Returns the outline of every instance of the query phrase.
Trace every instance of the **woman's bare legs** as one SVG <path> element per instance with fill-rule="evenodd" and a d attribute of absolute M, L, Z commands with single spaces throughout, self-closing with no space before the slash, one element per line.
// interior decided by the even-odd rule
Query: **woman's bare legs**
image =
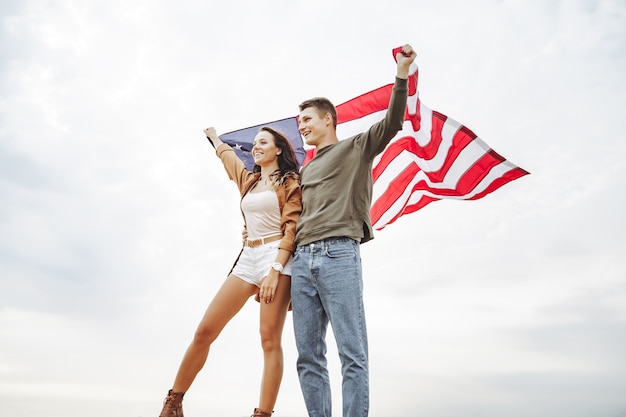
<path fill-rule="evenodd" d="M 206 362 L 211 344 L 214 342 L 227 323 L 239 312 L 248 299 L 258 291 L 258 287 L 243 280 L 231 274 L 224 282 L 208 307 L 198 326 L 193 339 L 184 356 L 175 379 L 172 391 L 179 393 L 184 393 L 188 390 L 195 378 Z"/>
<path fill-rule="evenodd" d="M 290 300 L 290 277 L 285 275 L 281 275 L 274 300 L 270 303 L 265 303 L 261 302 L 260 311 L 260 333 L 264 359 L 264 366 L 260 392 L 259 408 L 264 411 L 271 413 L 275 405 L 283 374 L 283 365 L 282 334 Z"/>

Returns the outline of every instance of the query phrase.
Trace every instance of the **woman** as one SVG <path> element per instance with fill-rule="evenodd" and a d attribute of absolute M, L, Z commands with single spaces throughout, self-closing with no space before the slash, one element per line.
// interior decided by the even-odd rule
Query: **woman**
<path fill-rule="evenodd" d="M 238 186 L 242 197 L 241 204 L 247 235 L 243 248 L 232 270 L 208 307 L 183 358 L 173 385 L 164 402 L 160 417 L 183 417 L 182 399 L 206 361 L 211 345 L 225 326 L 253 294 L 260 303 L 260 331 L 264 360 L 264 364 L 259 403 L 251 417 L 271 417 L 283 375 L 282 333 L 290 302 L 291 255 L 295 247 L 294 243 L 296 224 L 301 212 L 301 194 L 299 184 L 298 166 L 293 149 L 286 138 L 279 132 L 269 127 L 262 127 L 254 139 L 252 154 L 255 164 L 253 172 L 247 171 L 244 164 L 235 154 L 232 148 L 218 138 L 215 129 L 211 127 L 203 131 L 214 146 L 229 176 Z"/>

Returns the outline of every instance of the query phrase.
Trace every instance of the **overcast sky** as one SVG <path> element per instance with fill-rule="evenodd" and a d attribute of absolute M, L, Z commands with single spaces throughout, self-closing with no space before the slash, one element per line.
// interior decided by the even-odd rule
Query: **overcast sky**
<path fill-rule="evenodd" d="M 237 192 L 201 131 L 214 125 L 219 133 L 296 115 L 299 101 L 324 94 L 337 104 L 393 81 L 396 72 L 390 49 L 408 42 L 417 50 L 421 98 L 426 105 L 465 124 L 504 157 L 532 173 L 477 201 L 440 201 L 396 221 L 362 247 L 371 367 L 371 417 L 626 417 L 626 136 L 626 3 L 619 0 L 474 0 L 227 1 L 89 0 L 81 1 L 5 0 L 0 3 L 0 415 L 16 417 L 156 417 L 198 321 L 238 253 L 242 223 Z M 258 334 L 258 304 L 251 300 L 214 344 L 208 362 L 185 398 L 185 415 L 247 416 L 257 404 L 262 358 Z M 306 413 L 296 374 L 291 315 L 284 332 L 285 374 L 276 407 L 276 417 L 304 417 Z M 341 415 L 340 376 L 333 338 L 328 338 L 335 415 Z"/>

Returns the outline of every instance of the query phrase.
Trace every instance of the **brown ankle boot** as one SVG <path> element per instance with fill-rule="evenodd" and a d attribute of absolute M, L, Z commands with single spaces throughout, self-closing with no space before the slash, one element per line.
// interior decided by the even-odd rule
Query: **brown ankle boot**
<path fill-rule="evenodd" d="M 159 417 L 183 417 L 182 402 L 183 397 L 185 393 L 178 393 L 174 392 L 170 389 L 167 396 L 164 401 L 162 410 Z"/>
<path fill-rule="evenodd" d="M 271 416 L 273 412 L 271 413 L 260 410 L 262 409 L 256 408 L 255 407 L 253 415 L 250 417 L 271 417 Z"/>

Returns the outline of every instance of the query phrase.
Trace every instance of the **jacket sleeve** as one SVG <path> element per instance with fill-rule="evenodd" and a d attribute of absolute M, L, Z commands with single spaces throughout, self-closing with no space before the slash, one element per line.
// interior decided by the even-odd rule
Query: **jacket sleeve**
<path fill-rule="evenodd" d="M 240 194 L 243 195 L 245 191 L 245 184 L 254 174 L 246 170 L 245 164 L 236 155 L 233 149 L 228 145 L 224 143 L 219 146 L 216 150 L 216 154 L 220 158 L 229 177 L 232 180 L 236 183 L 240 191 Z"/>
<path fill-rule="evenodd" d="M 290 180 L 284 185 L 285 189 L 285 201 L 282 209 L 281 218 L 281 229 L 283 233 L 283 237 L 280 242 L 279 248 L 292 252 L 295 250 L 295 245 L 296 225 L 302 210 L 302 198 L 300 186 L 297 180 Z"/>
<path fill-rule="evenodd" d="M 394 136 L 402 129 L 405 117 L 408 93 L 408 80 L 396 77 L 387 111 L 384 119 L 374 124 L 365 132 L 356 139 L 362 149 L 363 155 L 368 159 L 372 159 L 384 150 Z"/>

